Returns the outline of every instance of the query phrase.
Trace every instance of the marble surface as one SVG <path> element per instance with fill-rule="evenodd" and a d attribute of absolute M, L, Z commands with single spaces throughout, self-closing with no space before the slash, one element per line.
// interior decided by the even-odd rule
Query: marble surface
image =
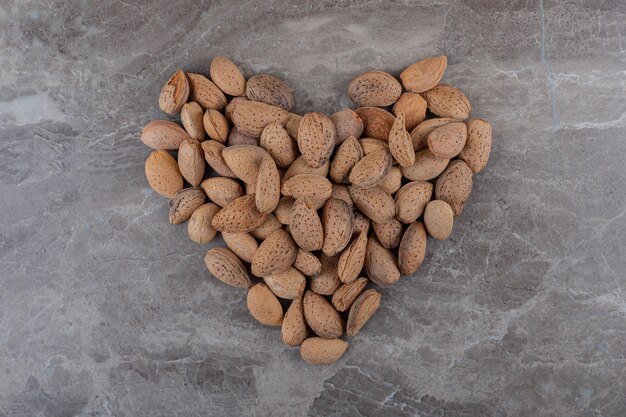
<path fill-rule="evenodd" d="M 0 416 L 477 416 L 626 416 L 626 167 L 626 3 L 619 0 L 417 1 L 353 0 L 331 1 L 258 1 L 2 0 L 0 8 L 0 284 Z M 187 240 L 185 228 L 167 224 L 167 201 L 148 190 L 142 166 L 149 151 L 139 141 L 139 129 L 149 120 L 162 117 L 156 102 L 161 85 L 176 68 L 207 73 L 211 56 L 224 53 L 239 63 L 247 75 L 265 71 L 284 77 L 296 91 L 297 111 L 335 111 L 349 103 L 344 92 L 350 79 L 366 67 L 398 72 L 417 59 L 439 53 L 448 54 L 449 66 L 444 80 L 464 89 L 473 104 L 474 114 L 492 121 L 494 133 L 493 157 L 485 172 L 476 177 L 473 194 L 449 241 L 429 243 L 427 260 L 417 274 L 383 291 L 383 305 L 337 365 L 319 368 L 303 365 L 296 350 L 284 347 L 277 332 L 260 327 L 246 312 L 245 294 L 211 280 L 201 260 L 206 249 Z"/>

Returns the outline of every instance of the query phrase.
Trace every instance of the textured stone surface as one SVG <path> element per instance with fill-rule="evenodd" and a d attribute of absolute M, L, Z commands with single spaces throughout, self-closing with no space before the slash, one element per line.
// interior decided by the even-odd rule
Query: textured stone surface
<path fill-rule="evenodd" d="M 456 1 L 443 2 L 366 0 L 271 2 L 191 1 L 4 1 L 0 2 L 0 268 L 0 416 L 453 416 L 626 416 L 626 301 L 624 297 L 626 234 L 626 3 L 620 0 Z M 383 290 L 383 304 L 336 366 L 315 368 L 300 362 L 297 350 L 284 347 L 277 330 L 262 328 L 247 313 L 243 291 L 228 288 L 208 276 L 201 258 L 207 249 L 188 241 L 185 228 L 167 224 L 167 201 L 149 190 L 142 172 L 148 150 L 139 141 L 139 128 L 151 119 L 164 117 L 157 107 L 158 91 L 176 68 L 208 73 L 210 56 L 225 53 L 241 65 L 247 75 L 264 71 L 284 77 L 296 90 L 296 111 L 335 111 L 348 104 L 345 92 L 350 79 L 364 68 L 385 69 L 397 74 L 415 59 L 438 53 L 448 54 L 450 64 L 444 79 L 464 90 L 474 105 L 474 114 L 492 121 L 495 141 L 490 166 L 476 178 L 474 191 L 449 240 L 429 243 L 427 260 L 417 274 Z"/>

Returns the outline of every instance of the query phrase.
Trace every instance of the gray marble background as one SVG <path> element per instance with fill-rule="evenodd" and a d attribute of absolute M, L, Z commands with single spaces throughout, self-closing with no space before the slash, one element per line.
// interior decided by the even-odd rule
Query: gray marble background
<path fill-rule="evenodd" d="M 488 416 L 626 416 L 626 53 L 626 3 L 620 0 L 416 1 L 353 0 L 333 1 L 196 1 L 0 0 L 0 399 L 0 416 Z M 161 85 L 176 68 L 207 73 L 211 56 L 224 53 L 240 64 L 247 75 L 264 71 L 284 77 L 296 91 L 298 113 L 317 109 L 329 113 L 349 104 L 345 92 L 350 79 L 365 68 L 384 69 L 397 74 L 414 60 L 441 52 L 450 58 L 445 80 L 466 91 L 476 115 L 493 122 L 494 146 L 490 166 L 476 178 L 472 196 L 449 241 L 430 243 L 427 260 L 418 273 L 383 291 L 383 305 L 337 365 L 319 368 L 303 365 L 296 350 L 283 346 L 278 331 L 260 327 L 247 313 L 244 294 L 210 279 L 201 259 L 206 249 L 187 240 L 185 228 L 167 224 L 167 201 L 149 190 L 142 169 L 149 150 L 139 142 L 139 129 L 151 119 L 163 117 L 156 104 Z"/>

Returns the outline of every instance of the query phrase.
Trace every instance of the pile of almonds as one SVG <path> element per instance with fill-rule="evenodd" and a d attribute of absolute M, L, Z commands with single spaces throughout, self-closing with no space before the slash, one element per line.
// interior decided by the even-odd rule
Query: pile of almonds
<path fill-rule="evenodd" d="M 210 79 L 200 74 L 177 71 L 161 90 L 159 106 L 167 114 L 180 114 L 182 125 L 168 120 L 153 120 L 142 129 L 141 140 L 154 150 L 146 161 L 145 172 L 152 190 L 170 199 L 169 222 L 179 224 L 188 221 L 188 235 L 195 243 L 206 244 L 220 231 L 228 248 L 211 248 L 204 259 L 210 274 L 228 285 L 247 289 L 247 306 L 252 316 L 264 325 L 281 327 L 282 340 L 289 346 L 300 346 L 301 357 L 310 364 L 331 364 L 341 357 L 349 345 L 341 336 L 354 337 L 379 307 L 381 295 L 374 287 L 391 285 L 403 275 L 413 275 L 425 258 L 427 238 L 446 239 L 452 231 L 455 216 L 459 216 L 471 191 L 473 175 L 485 168 L 491 149 L 492 133 L 490 124 L 482 119 L 469 120 L 471 105 L 462 91 L 440 82 L 447 65 L 446 56 L 436 56 L 413 63 L 400 74 L 400 81 L 384 71 L 366 71 L 350 82 L 347 95 L 359 107 L 355 110 L 345 108 L 330 116 L 315 111 L 301 116 L 290 112 L 295 102 L 291 88 L 282 80 L 267 74 L 255 75 L 246 80 L 237 66 L 226 57 L 216 57 L 210 64 Z"/>

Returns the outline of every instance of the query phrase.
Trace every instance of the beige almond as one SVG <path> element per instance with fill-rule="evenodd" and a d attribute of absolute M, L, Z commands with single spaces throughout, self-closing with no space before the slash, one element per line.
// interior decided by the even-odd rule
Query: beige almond
<path fill-rule="evenodd" d="M 197 187 L 203 179 L 206 164 L 204 157 L 204 152 L 201 145 L 197 140 L 190 138 L 181 143 L 178 152 L 178 164 L 180 171 L 183 176 L 192 186 Z"/>
<path fill-rule="evenodd" d="M 251 136 L 245 135 L 239 131 L 236 127 L 233 126 L 228 135 L 226 143 L 227 146 L 246 145 L 250 145 L 259 146 L 259 139 Z"/>
<path fill-rule="evenodd" d="M 319 273 L 310 278 L 310 290 L 318 294 L 325 295 L 332 295 L 342 283 L 339 279 L 337 270 L 338 256 L 328 256 L 322 253 L 320 257 L 321 269 Z"/>
<path fill-rule="evenodd" d="M 183 105 L 181 109 L 181 121 L 185 129 L 191 138 L 198 140 L 200 142 L 205 139 L 205 131 L 203 119 L 203 111 L 199 104 L 194 102 L 190 102 Z"/>
<path fill-rule="evenodd" d="M 190 87 L 184 72 L 181 70 L 177 70 L 170 78 L 161 90 L 159 98 L 159 106 L 161 110 L 169 114 L 174 114 L 178 113 L 186 102 L 189 95 Z"/>
<path fill-rule="evenodd" d="M 372 226 L 377 237 L 380 243 L 387 249 L 395 249 L 399 244 L 403 234 L 404 228 L 402 223 L 398 220 L 394 218 L 388 222 L 383 224 L 373 223 Z"/>
<path fill-rule="evenodd" d="M 275 215 L 270 213 L 271 214 L 267 214 L 266 220 L 259 226 L 250 232 L 253 237 L 260 241 L 263 241 L 269 237 L 273 233 L 278 230 L 282 229 L 283 225 L 278 220 Z"/>
<path fill-rule="evenodd" d="M 349 243 L 352 235 L 353 223 L 353 213 L 351 208 L 345 201 L 337 199 L 330 198 L 324 206 L 322 213 L 322 223 L 324 231 L 324 243 L 321 251 L 328 256 L 332 256 L 341 252 Z"/>
<path fill-rule="evenodd" d="M 445 170 L 449 163 L 449 159 L 436 157 L 429 149 L 424 149 L 417 152 L 415 156 L 415 163 L 410 166 L 402 168 L 402 175 L 410 181 L 428 181 L 437 177 Z"/>
<path fill-rule="evenodd" d="M 239 183 L 234 179 L 222 177 L 212 177 L 204 180 L 200 185 L 206 194 L 209 200 L 221 207 L 223 207 L 238 198 L 244 195 L 243 189 Z"/>
<path fill-rule="evenodd" d="M 397 101 L 402 92 L 402 86 L 393 76 L 383 71 L 373 70 L 362 73 L 351 81 L 348 87 L 348 97 L 355 103 L 360 106 L 366 106 L 385 107 L 390 105 Z"/>
<path fill-rule="evenodd" d="M 188 234 L 191 240 L 200 244 L 205 244 L 211 241 L 216 236 L 217 232 L 212 226 L 211 223 L 213 217 L 220 209 L 220 207 L 212 203 L 206 203 L 195 210 L 191 216 L 188 223 Z"/>
<path fill-rule="evenodd" d="M 359 210 L 355 210 L 353 224 L 353 236 L 357 235 L 362 232 L 368 233 L 370 226 L 370 219 L 366 216 Z"/>
<path fill-rule="evenodd" d="M 294 139 L 297 139 L 298 132 L 300 123 L 303 117 L 294 113 L 289 113 L 285 124 L 285 128 L 289 136 Z"/>
<path fill-rule="evenodd" d="M 324 114 L 317 112 L 312 112 L 304 115 L 299 125 L 297 141 L 299 150 L 306 164 L 314 168 L 318 168 L 324 165 L 329 159 L 334 149 L 335 143 L 335 127 L 332 121 Z"/>
<path fill-rule="evenodd" d="M 245 94 L 245 89 L 246 81 L 241 71 L 228 57 L 218 56 L 212 60 L 210 67 L 210 76 L 212 81 L 226 94 L 233 96 L 241 96 Z"/>
<path fill-rule="evenodd" d="M 178 191 L 169 203 L 169 222 L 172 224 L 180 224 L 188 220 L 192 215 L 195 210 L 204 204 L 206 196 L 202 189 L 198 187 L 191 188 L 188 188 Z"/>
<path fill-rule="evenodd" d="M 319 250 L 323 247 L 324 237 L 322 223 L 314 206 L 308 200 L 300 199 L 293 204 L 289 228 L 294 240 L 300 248 L 309 251 L 314 251 Z"/>
<path fill-rule="evenodd" d="M 293 205 L 295 201 L 292 197 L 281 197 L 277 206 L 275 210 L 274 209 L 274 214 L 282 225 L 289 225 L 291 221 L 291 213 Z"/>
<path fill-rule="evenodd" d="M 443 240 L 448 238 L 452 231 L 454 220 L 454 214 L 452 209 L 447 202 L 440 200 L 432 200 L 427 206 L 424 213 L 424 224 L 430 236 L 438 240 Z"/>
<path fill-rule="evenodd" d="M 236 96 L 238 97 L 234 97 L 229 101 L 224 110 L 224 114 L 228 121 L 232 123 L 232 115 L 233 111 L 237 104 L 244 102 L 248 102 L 250 101 L 247 97 L 243 96 Z"/>
<path fill-rule="evenodd" d="M 274 106 L 280 107 L 288 111 L 294 106 L 294 98 L 292 90 L 287 83 L 280 79 L 271 75 L 265 74 L 251 76 L 247 81 L 246 86 L 246 96 L 251 100 L 265 103 Z"/>
<path fill-rule="evenodd" d="M 303 300 L 304 310 L 304 315 L 307 323 L 312 330 L 320 337 L 330 339 L 338 338 L 343 334 L 344 326 L 344 321 L 339 313 L 325 297 L 310 290 L 306 290 Z"/>
<path fill-rule="evenodd" d="M 460 120 L 464 120 L 470 117 L 471 106 L 467 97 L 457 88 L 445 84 L 441 84 L 423 93 L 423 95 L 428 104 L 428 108 L 431 112 L 440 117 L 448 117 Z"/>
<path fill-rule="evenodd" d="M 230 128 L 228 121 L 222 113 L 214 109 L 208 109 L 205 113 L 203 117 L 203 125 L 206 132 L 208 136 L 212 139 L 217 141 L 221 143 L 225 143 L 228 137 Z"/>
<path fill-rule="evenodd" d="M 241 101 L 236 104 L 232 110 L 231 117 L 233 124 L 238 128 L 240 132 L 248 136 L 259 137 L 266 126 L 271 123 L 275 122 L 282 126 L 286 123 L 289 113 L 282 108 L 255 101 Z"/>
<path fill-rule="evenodd" d="M 282 307 L 277 297 L 272 292 L 268 286 L 263 283 L 257 283 L 249 288 L 246 301 L 249 311 L 254 318 L 262 324 L 269 326 L 281 326 L 283 321 L 283 312 Z"/>
<path fill-rule="evenodd" d="M 351 198 L 348 186 L 344 185 L 336 184 L 332 184 L 332 189 L 331 198 L 334 198 L 342 200 L 347 203 L 352 210 L 354 207 L 354 203 Z"/>
<path fill-rule="evenodd" d="M 338 361 L 346 351 L 348 347 L 348 343 L 340 339 L 328 339 L 317 337 L 311 337 L 306 339 L 301 343 L 300 352 L 302 359 L 306 362 L 312 365 L 330 365 Z"/>
<path fill-rule="evenodd" d="M 259 211 L 263 213 L 272 213 L 278 204 L 281 194 L 281 179 L 276 165 L 272 157 L 268 154 L 264 158 L 261 163 L 258 173 L 258 177 L 256 183 L 256 204 Z"/>
<path fill-rule="evenodd" d="M 363 138 L 359 140 L 364 156 L 368 155 L 372 153 L 380 150 L 384 150 L 389 151 L 389 147 L 388 142 L 379 139 L 369 138 Z"/>
<path fill-rule="evenodd" d="M 385 223 L 393 218 L 395 214 L 395 208 L 394 201 L 390 194 L 389 194 L 380 187 L 364 188 L 352 185 L 354 186 L 350 186 L 350 194 L 357 208 L 370 219 L 375 222 L 381 223 Z"/>
<path fill-rule="evenodd" d="M 349 283 L 344 284 L 335 291 L 332 297 L 332 303 L 338 312 L 344 312 L 348 310 L 357 298 L 365 288 L 369 280 L 365 277 L 360 277 Z"/>
<path fill-rule="evenodd" d="M 222 236 L 224 241 L 229 248 L 233 252 L 242 260 L 246 262 L 251 263 L 254 255 L 258 249 L 259 245 L 255 238 L 248 233 L 244 232 L 228 233 L 230 232 L 222 232 Z"/>
<path fill-rule="evenodd" d="M 320 167 L 316 168 L 311 167 L 307 164 L 302 156 L 297 157 L 286 171 L 282 179 L 284 182 L 297 175 L 302 174 L 313 174 L 322 176 L 327 178 L 329 171 L 330 161 L 328 161 Z"/>
<path fill-rule="evenodd" d="M 359 331 L 373 315 L 380 305 L 381 298 L 381 294 L 374 289 L 368 289 L 361 294 L 354 302 L 350 309 L 350 310 L 346 326 L 346 333 L 348 337 L 354 337 Z"/>
<path fill-rule="evenodd" d="M 358 140 L 354 136 L 350 136 L 341 143 L 337 149 L 330 165 L 330 169 L 329 173 L 332 180 L 336 183 L 343 183 L 347 182 L 351 170 L 363 157 L 363 152 Z"/>
<path fill-rule="evenodd" d="M 425 208 L 432 196 L 433 186 L 430 182 L 422 181 L 413 181 L 405 185 L 396 193 L 395 202 L 396 218 L 402 222 L 408 224 L 412 223 L 423 214 Z"/>
<path fill-rule="evenodd" d="M 213 140 L 206 140 L 201 143 L 205 160 L 208 164 L 218 175 L 222 177 L 237 178 L 237 176 L 227 165 L 222 156 L 222 152 L 225 147 L 223 144 Z"/>
<path fill-rule="evenodd" d="M 147 159 L 145 165 L 145 174 L 151 188 L 156 192 L 161 195 L 172 199 L 176 193 L 182 189 L 183 185 L 183 178 L 179 170 L 176 159 L 170 153 L 165 150 L 156 150 L 151 153 Z"/>
<path fill-rule="evenodd" d="M 462 160 L 453 160 L 448 166 L 445 171 L 441 174 L 437 180 L 435 188 L 435 199 L 446 201 L 452 208 L 455 216 L 459 216 L 462 212 L 465 201 L 469 198 L 473 182 L 473 173 L 470 167 Z"/>
<path fill-rule="evenodd" d="M 445 125 L 449 123 L 456 122 L 456 120 L 452 118 L 434 118 L 432 119 L 425 120 L 419 124 L 411 131 L 410 135 L 413 145 L 414 150 L 417 151 L 424 149 L 428 147 L 427 139 L 429 134 L 433 132 L 437 128 Z"/>
<path fill-rule="evenodd" d="M 302 249 L 298 249 L 298 252 L 293 264 L 294 267 L 307 276 L 313 276 L 319 274 L 321 270 L 322 266 L 321 262 L 315 255 L 308 251 Z"/>
<path fill-rule="evenodd" d="M 267 125 L 263 130 L 260 139 L 260 146 L 268 152 L 274 159 L 279 167 L 284 168 L 288 168 L 298 156 L 297 144 L 293 140 L 288 134 L 284 127 L 279 124 L 274 122 Z"/>
<path fill-rule="evenodd" d="M 453 122 L 440 127 L 436 129 L 428 136 L 427 140 L 429 149 L 436 157 L 441 158 L 450 159 L 458 155 L 462 150 L 465 145 L 467 137 L 467 129 L 465 123 L 461 122 Z"/>
<path fill-rule="evenodd" d="M 400 97 L 393 107 L 392 113 L 397 117 L 401 114 L 405 114 L 405 129 L 411 131 L 426 118 L 427 102 L 418 94 L 411 92 L 405 92 Z"/>
<path fill-rule="evenodd" d="M 391 195 L 395 194 L 399 190 L 401 186 L 402 180 L 402 172 L 400 168 L 396 167 L 391 167 L 389 171 L 377 185 Z"/>
<path fill-rule="evenodd" d="M 187 77 L 189 84 L 189 100 L 196 102 L 205 110 L 209 109 L 222 110 L 226 106 L 227 102 L 226 98 L 221 90 L 210 80 L 201 74 L 187 73 Z"/>
<path fill-rule="evenodd" d="M 306 339 L 308 332 L 305 318 L 304 317 L 303 302 L 301 297 L 293 300 L 284 316 L 284 318 L 281 329 L 281 334 L 283 342 L 289 346 L 293 347 L 298 346 Z"/>
<path fill-rule="evenodd" d="M 376 237 L 371 236 L 368 240 L 367 245 L 364 266 L 368 276 L 371 281 L 380 286 L 387 286 L 396 282 L 400 277 L 400 272 L 398 268 L 397 261 L 393 253 L 382 246 Z"/>
<path fill-rule="evenodd" d="M 252 274 L 259 277 L 263 277 L 277 273 L 285 270 L 292 265 L 296 257 L 298 249 L 294 241 L 291 236 L 287 231 L 281 229 L 274 232 L 265 239 L 260 245 L 258 249 L 255 253 L 251 263 L 251 270 Z"/>
<path fill-rule="evenodd" d="M 264 277 L 263 279 L 266 284 L 278 298 L 293 300 L 302 297 L 306 286 L 306 278 L 300 271 L 291 266 L 282 271 L 274 273 Z"/>
<path fill-rule="evenodd" d="M 338 260 L 337 270 L 337 274 L 341 282 L 345 283 L 349 283 L 355 280 L 358 276 L 363 268 L 365 258 L 367 242 L 367 230 L 360 232 L 345 249 L 341 254 Z"/>
<path fill-rule="evenodd" d="M 471 119 L 467 124 L 467 140 L 464 148 L 459 154 L 459 158 L 465 161 L 475 174 L 479 172 L 486 166 L 490 155 L 492 144 L 492 128 L 489 122 L 483 119 Z"/>
<path fill-rule="evenodd" d="M 146 145 L 153 149 L 157 150 L 161 149 L 166 150 L 177 150 L 182 142 L 190 138 L 189 134 L 178 124 L 167 120 L 153 120 L 144 126 L 141 133 L 141 141 Z"/>
<path fill-rule="evenodd" d="M 392 165 L 392 157 L 389 151 L 383 150 L 378 150 L 365 156 L 356 163 L 350 172 L 349 179 L 350 183 L 356 186 L 364 188 L 369 188 L 374 186 L 380 182 L 388 173 Z"/>
<path fill-rule="evenodd" d="M 404 275 L 411 275 L 417 270 L 424 260 L 426 253 L 427 236 L 425 228 L 422 222 L 415 222 L 408 227 L 403 236 L 398 249 L 398 265 L 400 272 Z"/>
<path fill-rule="evenodd" d="M 284 181 L 282 185 L 282 195 L 297 199 L 308 199 L 313 205 L 315 209 L 320 209 L 330 197 L 332 193 L 332 185 L 328 179 L 320 175 L 312 174 L 299 174 Z"/>
<path fill-rule="evenodd" d="M 212 248 L 207 253 L 204 259 L 209 272 L 215 277 L 224 283 L 235 287 L 244 288 L 249 288 L 251 284 L 250 279 L 246 270 L 242 263 L 236 255 L 228 249 L 224 248 Z"/>
<path fill-rule="evenodd" d="M 252 185 L 256 184 L 261 163 L 266 155 L 269 155 L 265 150 L 257 146 L 249 145 L 239 145 L 235 146 L 230 146 L 223 149 L 222 156 L 225 162 L 233 173 L 240 179 L 246 183 Z"/>
<path fill-rule="evenodd" d="M 444 54 L 427 58 L 419 61 L 409 66 L 400 74 L 400 78 L 405 89 L 414 93 L 421 93 L 430 90 L 438 84 L 442 78 L 447 66 L 447 58 Z"/>
<path fill-rule="evenodd" d="M 265 222 L 267 215 L 258 211 L 256 207 L 254 194 L 242 196 L 223 207 L 221 211 L 214 216 L 212 223 L 214 228 L 221 232 L 248 232 L 255 229 Z"/>
<path fill-rule="evenodd" d="M 403 113 L 400 113 L 396 118 L 390 132 L 388 141 L 390 153 L 394 158 L 402 167 L 411 166 L 415 161 L 415 154 L 410 136 L 405 127 L 405 117 Z"/>
<path fill-rule="evenodd" d="M 392 126 L 396 118 L 390 113 L 382 108 L 374 107 L 362 107 L 356 110 L 357 115 L 359 116 L 363 123 L 363 136 L 377 139 L 387 141 Z"/>
<path fill-rule="evenodd" d="M 363 131 L 363 122 L 355 111 L 349 108 L 345 108 L 329 116 L 335 126 L 336 134 L 335 138 L 336 140 L 336 144 L 339 145 L 349 137 L 360 138 Z"/>

